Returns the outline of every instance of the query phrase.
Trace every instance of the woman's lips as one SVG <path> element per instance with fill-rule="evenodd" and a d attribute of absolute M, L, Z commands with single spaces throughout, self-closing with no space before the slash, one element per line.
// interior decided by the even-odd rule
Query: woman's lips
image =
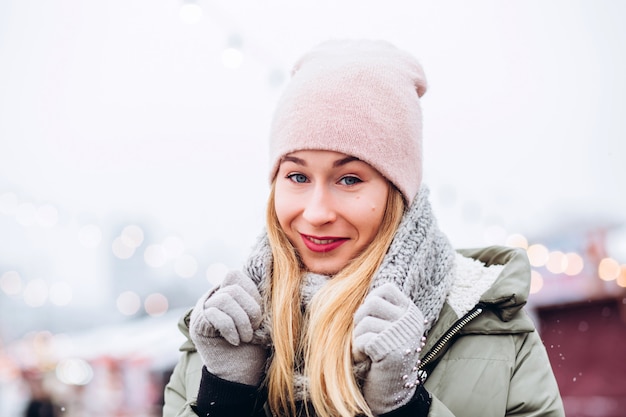
<path fill-rule="evenodd" d="M 333 250 L 337 248 L 347 241 L 347 238 L 331 237 L 323 237 L 313 236 L 301 234 L 302 239 L 306 247 L 310 250 L 314 252 L 328 252 Z"/>

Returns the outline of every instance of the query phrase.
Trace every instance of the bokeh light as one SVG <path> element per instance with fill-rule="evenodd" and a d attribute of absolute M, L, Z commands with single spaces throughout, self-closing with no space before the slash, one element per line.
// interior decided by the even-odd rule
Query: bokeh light
<path fill-rule="evenodd" d="M 564 272 L 567 266 L 568 259 L 563 252 L 559 251 L 553 251 L 548 254 L 548 259 L 545 266 L 551 273 L 556 274 L 560 274 Z"/>
<path fill-rule="evenodd" d="M 48 298 L 49 291 L 48 286 L 43 279 L 33 279 L 27 283 L 24 289 L 23 294 L 24 301 L 28 306 L 33 307 L 39 307 L 45 304 Z"/>
<path fill-rule="evenodd" d="M 7 271 L 0 276 L 0 289 L 8 295 L 15 295 L 19 294 L 22 289 L 22 279 L 18 272 L 14 271 Z"/>
<path fill-rule="evenodd" d="M 132 257 L 135 252 L 135 248 L 126 244 L 124 239 L 120 236 L 113 240 L 111 248 L 113 253 L 117 258 L 122 259 L 128 259 Z"/>
<path fill-rule="evenodd" d="M 139 226 L 135 225 L 127 225 L 123 230 L 120 236 L 121 239 L 125 245 L 132 248 L 136 248 L 140 246 L 143 242 L 144 238 L 144 232 Z"/>
<path fill-rule="evenodd" d="M 66 359 L 62 360 L 57 364 L 55 373 L 58 379 L 64 383 L 70 385 L 74 385 L 81 386 L 86 385 L 93 379 L 93 371 L 89 363 L 82 359 L 78 358 L 74 358 L 70 359 Z"/>
<path fill-rule="evenodd" d="M 124 228 L 119 236 L 113 240 L 111 248 L 114 255 L 120 259 L 128 259 L 132 257 L 139 246 L 143 243 L 144 237 L 144 232 L 138 225 L 129 225 Z"/>
<path fill-rule="evenodd" d="M 615 259 L 611 258 L 605 258 L 600 261 L 598 268 L 598 275 L 601 279 L 605 281 L 609 281 L 616 280 L 621 273 L 621 269 L 619 263 Z"/>
<path fill-rule="evenodd" d="M 577 275 L 581 273 L 584 267 L 584 262 L 583 258 L 579 254 L 572 252 L 565 254 L 567 261 L 567 265 L 564 271 L 565 275 L 573 276 Z"/>
<path fill-rule="evenodd" d="M 151 316 L 158 316 L 162 315 L 168 311 L 169 304 L 167 298 L 163 294 L 159 293 L 154 293 L 147 296 L 144 302 L 144 308 L 147 314 Z"/>
<path fill-rule="evenodd" d="M 620 270 L 620 274 L 617 279 L 617 284 L 621 287 L 626 288 L 626 265 L 621 265 Z"/>
<path fill-rule="evenodd" d="M 547 248 L 543 245 L 539 244 L 534 244 L 528 247 L 527 252 L 529 259 L 530 264 L 537 267 L 544 266 L 547 261 L 549 256 L 549 252 Z"/>
<path fill-rule="evenodd" d="M 521 248 L 526 250 L 528 247 L 528 242 L 526 238 L 522 235 L 520 234 L 511 234 L 506 238 L 505 243 L 506 246 Z"/>
<path fill-rule="evenodd" d="M 141 301 L 139 295 L 132 291 L 125 291 L 120 294 L 117 298 L 116 305 L 119 312 L 124 315 L 129 316 L 137 313 L 141 306 Z"/>

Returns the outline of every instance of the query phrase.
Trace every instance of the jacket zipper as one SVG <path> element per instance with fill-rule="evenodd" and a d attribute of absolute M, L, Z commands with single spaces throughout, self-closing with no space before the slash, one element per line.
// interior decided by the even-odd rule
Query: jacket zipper
<path fill-rule="evenodd" d="M 420 377 L 424 380 L 426 377 L 424 368 L 432 361 L 449 341 L 466 325 L 477 317 L 484 311 L 485 307 L 483 304 L 479 304 L 473 309 L 455 323 L 438 341 L 430 351 L 424 356 L 419 365 L 418 368 L 420 372 Z"/>

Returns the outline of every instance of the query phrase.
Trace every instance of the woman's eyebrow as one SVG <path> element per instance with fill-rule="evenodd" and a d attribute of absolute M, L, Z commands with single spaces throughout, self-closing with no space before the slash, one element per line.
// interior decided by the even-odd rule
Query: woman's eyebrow
<path fill-rule="evenodd" d="M 347 156 L 347 157 L 337 160 L 333 162 L 333 167 L 338 167 L 346 164 L 353 161 L 358 161 L 361 160 L 353 156 Z M 287 161 L 295 163 L 303 166 L 307 166 L 306 161 L 300 158 L 294 156 L 286 155 L 282 160 L 282 162 L 287 162 Z"/>
<path fill-rule="evenodd" d="M 284 156 L 282 162 L 286 162 L 287 161 L 295 163 L 299 165 L 306 166 L 307 166 L 306 161 L 305 161 L 302 159 L 292 156 L 286 155 L 288 156 Z"/>
<path fill-rule="evenodd" d="M 333 163 L 333 167 L 338 167 L 346 164 L 353 161 L 357 161 L 361 160 L 353 156 L 348 156 L 346 157 L 336 161 Z"/>

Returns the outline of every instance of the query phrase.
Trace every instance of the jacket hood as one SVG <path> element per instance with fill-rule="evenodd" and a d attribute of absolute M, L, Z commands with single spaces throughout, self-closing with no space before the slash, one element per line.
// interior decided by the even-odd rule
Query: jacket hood
<path fill-rule="evenodd" d="M 459 323 L 464 315 L 478 306 L 483 310 L 477 318 L 468 322 L 459 330 L 458 334 L 516 334 L 533 332 L 535 328 L 533 322 L 523 310 L 528 298 L 530 286 L 530 266 L 526 253 L 521 249 L 498 246 L 494 246 L 478 249 L 466 249 L 456 250 L 459 256 L 477 261 L 473 268 L 490 271 L 477 278 L 488 280 L 487 286 L 480 296 L 476 296 L 470 306 L 466 305 L 463 311 L 453 308 L 453 304 L 449 298 L 444 305 L 437 321 L 427 336 L 422 356 L 431 350 L 444 336 L 448 331 Z M 471 273 L 477 271 L 462 271 L 457 270 L 457 274 Z M 477 281 L 474 286 L 478 287 L 486 283 Z M 448 347 L 440 351 L 437 357 L 442 356 Z M 462 280 L 467 277 L 460 276 L 456 280 Z M 494 270 L 497 276 L 492 276 Z"/>
<path fill-rule="evenodd" d="M 530 289 L 530 266 L 526 252 L 522 249 L 496 246 L 479 249 L 465 249 L 457 251 L 462 255 L 483 263 L 486 268 L 496 265 L 502 265 L 501 270 L 493 283 L 480 297 L 479 303 L 484 310 L 478 319 L 472 321 L 464 327 L 461 333 L 466 334 L 510 334 L 532 332 L 535 328 L 534 324 L 530 318 L 523 309 L 527 302 Z M 459 320 L 458 316 L 448 318 L 440 317 L 444 323 Z M 446 316 L 443 309 L 442 316 Z"/>
<path fill-rule="evenodd" d="M 462 255 L 480 261 L 487 267 L 494 265 L 500 265 L 504 266 L 494 283 L 480 298 L 480 302 L 491 307 L 501 320 L 506 322 L 512 320 L 527 302 L 530 289 L 530 265 L 526 253 L 523 249 L 496 246 L 479 249 L 465 249 L 457 251 Z"/>
<path fill-rule="evenodd" d="M 186 337 L 186 341 L 180 346 L 179 350 L 185 352 L 196 351 L 195 346 L 191 339 L 189 329 L 190 318 L 193 308 L 189 308 L 186 312 L 178 321 L 178 328 L 182 334 Z"/>

